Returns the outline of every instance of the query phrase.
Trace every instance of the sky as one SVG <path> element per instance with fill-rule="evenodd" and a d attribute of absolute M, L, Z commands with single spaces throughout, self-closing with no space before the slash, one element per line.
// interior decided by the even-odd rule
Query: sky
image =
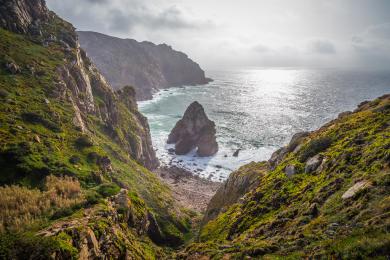
<path fill-rule="evenodd" d="M 351 68 L 390 69 L 390 0 L 216 0 L 47 0 L 48 6 L 63 18 L 69 21 L 79 30 L 94 31 L 122 38 L 131 38 L 140 41 L 150 41 L 156 43 L 167 43 L 177 50 L 183 51 L 207 70 L 218 69 L 257 67 L 294 67 L 317 68 Z"/>

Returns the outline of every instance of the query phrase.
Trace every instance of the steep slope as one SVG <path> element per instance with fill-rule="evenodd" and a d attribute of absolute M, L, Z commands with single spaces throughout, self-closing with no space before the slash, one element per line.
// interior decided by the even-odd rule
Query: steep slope
<path fill-rule="evenodd" d="M 130 85 L 135 87 L 137 95 L 137 100 L 151 99 L 153 93 L 160 89 L 188 85 L 196 85 L 209 83 L 210 79 L 206 78 L 203 70 L 185 54 L 174 50 L 169 46 L 165 44 L 156 45 L 149 42 L 140 42 L 130 39 L 122 39 L 93 32 L 78 32 L 80 39 L 81 46 L 87 51 L 88 55 L 115 89 L 119 89 L 126 85 Z"/>
<path fill-rule="evenodd" d="M 90 258 L 99 257 L 112 258 L 151 259 L 161 257 L 165 252 L 157 245 L 176 246 L 182 244 L 189 227 L 187 213 L 176 205 L 167 186 L 147 169 L 154 169 L 158 164 L 151 143 L 147 120 L 137 110 L 134 90 L 128 86 L 116 94 L 79 46 L 76 33 L 72 25 L 64 21 L 47 9 L 44 0 L 0 0 L 0 9 L 0 186 L 0 258 L 47 258 L 52 255 L 57 259 L 67 259 L 71 257 Z"/>
<path fill-rule="evenodd" d="M 242 259 L 248 257 L 271 259 L 300 259 L 308 257 L 322 258 L 353 259 L 375 258 L 386 259 L 390 254 L 390 235 L 389 231 L 390 219 L 390 94 L 371 102 L 364 102 L 353 112 L 343 113 L 336 119 L 314 132 L 296 135 L 288 146 L 276 152 L 269 162 L 253 163 L 243 167 L 231 175 L 226 184 L 222 186 L 210 203 L 199 238 L 199 243 L 194 243 L 178 254 L 176 258 L 203 259 Z M 245 180 L 256 183 L 253 189 L 241 184 Z"/>

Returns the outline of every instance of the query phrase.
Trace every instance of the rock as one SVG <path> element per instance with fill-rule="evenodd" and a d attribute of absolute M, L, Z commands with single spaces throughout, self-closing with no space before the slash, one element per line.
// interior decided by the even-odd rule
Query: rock
<path fill-rule="evenodd" d="M 219 188 L 209 203 L 202 222 L 203 225 L 209 221 L 217 217 L 218 214 L 225 208 L 235 203 L 248 192 L 252 190 L 259 185 L 262 174 L 259 172 L 266 172 L 267 165 L 263 164 L 255 171 L 251 170 L 255 163 L 251 163 L 241 168 L 245 173 L 238 171 L 231 173 L 225 183 Z M 222 180 L 221 176 L 218 180 Z M 246 171 L 245 168 L 249 168 Z"/>
<path fill-rule="evenodd" d="M 49 12 L 47 8 L 44 0 L 31 0 L 27 1 L 23 0 L 16 0 L 12 1 L 8 1 L 13 3 L 1 2 L 0 11 L 0 27 L 12 31 L 12 32 L 25 34 L 29 33 L 32 26 L 35 22 L 41 21 L 43 22 L 48 20 L 49 16 Z"/>
<path fill-rule="evenodd" d="M 343 113 L 338 114 L 338 119 L 341 119 L 346 117 L 347 116 L 352 114 L 352 112 L 350 111 L 344 111 L 346 112 L 341 112 Z"/>
<path fill-rule="evenodd" d="M 10 62 L 6 64 L 6 67 L 9 72 L 13 74 L 17 74 L 21 72 L 21 70 L 19 66 L 15 63 L 14 62 Z"/>
<path fill-rule="evenodd" d="M 104 157 L 100 157 L 98 161 L 98 164 L 103 172 L 111 172 L 113 171 L 111 161 L 109 157 L 107 156 L 102 156 Z"/>
<path fill-rule="evenodd" d="M 323 158 L 322 156 L 317 154 L 317 155 L 308 159 L 305 166 L 305 173 L 310 173 L 315 171 L 321 165 Z"/>
<path fill-rule="evenodd" d="M 286 166 L 285 170 L 285 174 L 290 177 L 291 176 L 296 174 L 297 172 L 296 167 L 293 165 L 290 165 Z"/>
<path fill-rule="evenodd" d="M 241 149 L 237 149 L 233 154 L 234 157 L 238 157 L 239 155 L 239 151 L 240 153 Z"/>
<path fill-rule="evenodd" d="M 182 119 L 178 121 L 169 135 L 167 142 L 169 144 L 175 144 L 175 154 L 182 155 L 189 153 L 193 149 L 197 148 L 197 155 L 203 157 L 214 155 L 218 150 L 218 145 L 216 141 L 216 135 L 215 124 L 213 121 L 209 120 L 203 108 L 199 103 L 195 101 L 186 110 Z"/>
<path fill-rule="evenodd" d="M 348 199 L 353 197 L 358 193 L 362 191 L 371 187 L 372 185 L 370 181 L 364 180 L 362 181 L 360 181 L 355 184 L 350 188 L 342 195 L 342 199 Z"/>
<path fill-rule="evenodd" d="M 41 143 L 41 140 L 39 136 L 37 134 L 36 136 L 35 134 L 34 139 L 37 143 Z"/>

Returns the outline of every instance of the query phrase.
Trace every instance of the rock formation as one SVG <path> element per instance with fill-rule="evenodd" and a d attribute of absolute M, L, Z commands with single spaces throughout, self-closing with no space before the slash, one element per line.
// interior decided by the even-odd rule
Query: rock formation
<path fill-rule="evenodd" d="M 195 148 L 197 148 L 197 154 L 202 157 L 211 156 L 218 152 L 218 145 L 216 141 L 216 133 L 215 124 L 213 121 L 209 120 L 203 108 L 199 103 L 195 101 L 186 110 L 182 119 L 177 122 L 169 135 L 167 143 L 170 144 L 175 144 L 175 153 L 179 155 L 183 155 L 188 153 Z"/>
<path fill-rule="evenodd" d="M 156 45 L 149 42 L 140 42 L 130 39 L 121 39 L 94 32 L 78 32 L 80 39 L 81 46 L 87 51 L 88 55 L 97 66 L 101 72 L 115 89 L 119 89 L 126 85 L 134 86 L 137 94 L 137 100 L 144 100 L 152 98 L 152 94 L 159 89 L 187 85 L 196 85 L 209 83 L 210 79 L 206 78 L 203 70 L 185 54 L 174 50 L 169 46 L 165 44 Z"/>

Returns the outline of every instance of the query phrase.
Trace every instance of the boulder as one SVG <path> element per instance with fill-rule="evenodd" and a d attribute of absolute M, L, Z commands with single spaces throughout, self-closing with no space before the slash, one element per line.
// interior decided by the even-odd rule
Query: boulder
<path fill-rule="evenodd" d="M 17 74 L 21 72 L 21 70 L 19 66 L 15 63 L 14 62 L 10 62 L 6 64 L 6 67 L 9 72 L 13 74 Z"/>
<path fill-rule="evenodd" d="M 238 157 L 239 153 L 241 150 L 242 149 L 237 149 L 233 154 L 234 157 Z"/>
<path fill-rule="evenodd" d="M 209 120 L 203 108 L 199 103 L 195 101 L 186 110 L 182 119 L 178 121 L 169 135 L 167 142 L 169 144 L 175 144 L 175 153 L 179 155 L 183 155 L 188 153 L 196 147 L 198 156 L 205 157 L 214 155 L 218 150 L 218 145 L 216 139 L 216 133 L 215 124 L 213 121 Z"/>
<path fill-rule="evenodd" d="M 342 195 L 342 199 L 348 199 L 353 197 L 358 193 L 362 191 L 371 187 L 371 182 L 366 180 L 362 180 L 364 181 L 360 181 L 355 184 L 350 188 Z"/>
<path fill-rule="evenodd" d="M 293 165 L 289 165 L 287 166 L 286 166 L 285 170 L 285 174 L 290 177 L 291 176 L 297 173 L 296 167 Z"/>
<path fill-rule="evenodd" d="M 315 171 L 321 165 L 323 158 L 321 155 L 315 155 L 315 156 L 308 159 L 305 166 L 305 173 L 310 173 Z"/>

